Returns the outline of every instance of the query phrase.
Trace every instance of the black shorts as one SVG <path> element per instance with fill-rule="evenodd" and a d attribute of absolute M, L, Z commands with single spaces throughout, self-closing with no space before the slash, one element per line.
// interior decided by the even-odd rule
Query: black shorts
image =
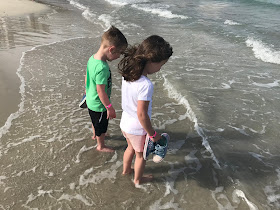
<path fill-rule="evenodd" d="M 108 111 L 102 112 L 96 112 L 89 109 L 88 109 L 91 120 L 95 130 L 95 135 L 98 136 L 102 136 L 100 135 L 107 132 L 108 125 L 107 112 Z"/>

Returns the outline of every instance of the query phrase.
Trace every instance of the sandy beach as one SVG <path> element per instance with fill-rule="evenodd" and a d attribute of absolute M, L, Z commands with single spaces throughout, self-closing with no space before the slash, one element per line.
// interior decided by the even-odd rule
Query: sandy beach
<path fill-rule="evenodd" d="M 30 15 L 39 14 L 46 11 L 50 9 L 48 6 L 29 0 L 11 0 L 7 1 L 3 0 L 0 0 L 0 27 L 1 31 L 0 60 L 0 95 L 1 99 L 0 108 L 0 126 L 3 126 L 10 114 L 15 112 L 18 110 L 18 106 L 21 97 L 19 93 L 20 80 L 16 72 L 20 64 L 21 53 L 31 48 L 29 47 L 19 46 L 17 39 L 14 37 L 17 36 L 17 31 L 25 27 L 19 22 L 28 22 L 32 23 L 32 18 L 30 18 Z M 11 29 L 16 26 L 16 30 Z"/>
<path fill-rule="evenodd" d="M 30 0 L 10 0 L 8 1 L 4 0 L 0 0 L 0 16 L 17 16 L 31 13 L 40 12 L 44 10 L 47 10 L 48 8 L 47 6 Z"/>
<path fill-rule="evenodd" d="M 160 209 L 243 210 L 280 209 L 279 121 L 280 117 L 279 68 L 279 22 L 279 4 L 275 1 L 227 1 L 205 0 L 200 1 L 108 0 L 64 0 L 7 1 L 0 0 L 0 179 L 0 209 L 86 209 Z M 123 155 L 127 144 L 120 131 L 121 105 L 121 77 L 118 71 L 118 60 L 109 63 L 112 74 L 112 102 L 118 118 L 110 120 L 106 144 L 116 150 L 113 154 L 102 154 L 96 150 L 96 141 L 92 140 L 92 129 L 88 110 L 78 107 L 84 91 L 84 79 L 88 58 L 98 50 L 101 36 L 110 25 L 114 25 L 122 31 L 130 44 L 136 44 L 152 34 L 157 34 L 169 41 L 174 50 L 174 54 L 158 73 L 149 76 L 154 85 L 152 124 L 158 133 L 168 133 L 170 137 L 166 156 L 161 163 L 154 163 L 151 155 L 146 163 L 145 173 L 154 175 L 154 181 L 134 188 L 133 175 L 122 177 Z"/>

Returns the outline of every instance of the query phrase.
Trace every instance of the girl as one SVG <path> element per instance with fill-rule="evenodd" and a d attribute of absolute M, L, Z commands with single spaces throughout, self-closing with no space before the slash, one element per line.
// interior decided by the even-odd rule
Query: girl
<path fill-rule="evenodd" d="M 154 73 L 158 72 L 161 68 L 168 60 L 173 53 L 172 48 L 169 43 L 165 41 L 161 36 L 153 35 L 144 40 L 139 46 L 130 46 L 124 54 L 124 58 L 120 62 L 118 67 L 122 77 L 122 109 L 123 109 L 120 127 L 127 142 L 128 146 L 123 157 L 123 174 L 130 174 L 132 171 L 131 165 L 135 153 L 136 156 L 134 167 L 134 184 L 138 185 L 152 180 L 152 175 L 143 175 L 146 162 L 143 157 L 143 152 L 146 136 L 147 135 L 155 142 L 161 138 L 160 134 L 156 133 L 151 124 L 152 103 L 153 85 L 147 76 Z"/>

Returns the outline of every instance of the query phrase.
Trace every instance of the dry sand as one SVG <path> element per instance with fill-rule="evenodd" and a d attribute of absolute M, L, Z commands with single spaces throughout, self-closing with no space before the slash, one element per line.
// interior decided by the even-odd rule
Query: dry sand
<path fill-rule="evenodd" d="M 18 16 L 26 14 L 31 13 L 39 12 L 43 10 L 47 10 L 48 8 L 48 6 L 38 3 L 35 2 L 31 0 L 0 0 L 0 16 Z"/>

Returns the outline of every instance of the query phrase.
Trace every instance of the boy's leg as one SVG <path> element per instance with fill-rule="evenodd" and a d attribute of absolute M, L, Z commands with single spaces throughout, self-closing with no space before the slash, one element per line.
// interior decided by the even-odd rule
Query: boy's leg
<path fill-rule="evenodd" d="M 103 133 L 99 136 L 96 136 L 97 142 L 97 147 L 96 149 L 101 152 L 112 152 L 116 151 L 110 148 L 105 145 L 105 133 Z"/>
<path fill-rule="evenodd" d="M 143 175 L 144 173 L 145 166 L 146 162 L 143 157 L 143 152 L 136 152 L 135 150 L 136 157 L 134 167 L 135 176 L 134 177 L 134 184 L 137 185 L 147 182 L 148 182 L 152 181 L 153 177 L 152 175 Z"/>
<path fill-rule="evenodd" d="M 93 132 L 92 139 L 95 140 L 96 138 L 95 130 L 93 125 L 92 123 L 92 128 Z"/>
<path fill-rule="evenodd" d="M 96 139 L 95 129 L 93 125 L 92 124 L 92 129 L 93 133 L 92 138 L 93 140 L 97 140 Z M 107 133 L 106 131 L 105 136 L 110 136 L 108 132 Z"/>
<path fill-rule="evenodd" d="M 131 174 L 133 170 L 131 167 L 132 162 L 135 152 L 128 138 L 127 140 L 126 138 L 128 146 L 127 147 L 124 153 L 123 158 L 123 170 L 122 174 L 124 175 L 127 174 Z"/>
<path fill-rule="evenodd" d="M 88 108 L 89 114 L 90 116 L 92 121 L 93 129 L 95 133 L 93 134 L 96 136 L 97 142 L 97 150 L 103 152 L 114 152 L 114 150 L 110 148 L 105 145 L 105 134 L 107 131 L 108 123 L 107 114 L 106 110 L 105 112 L 96 112 L 89 109 Z"/>

